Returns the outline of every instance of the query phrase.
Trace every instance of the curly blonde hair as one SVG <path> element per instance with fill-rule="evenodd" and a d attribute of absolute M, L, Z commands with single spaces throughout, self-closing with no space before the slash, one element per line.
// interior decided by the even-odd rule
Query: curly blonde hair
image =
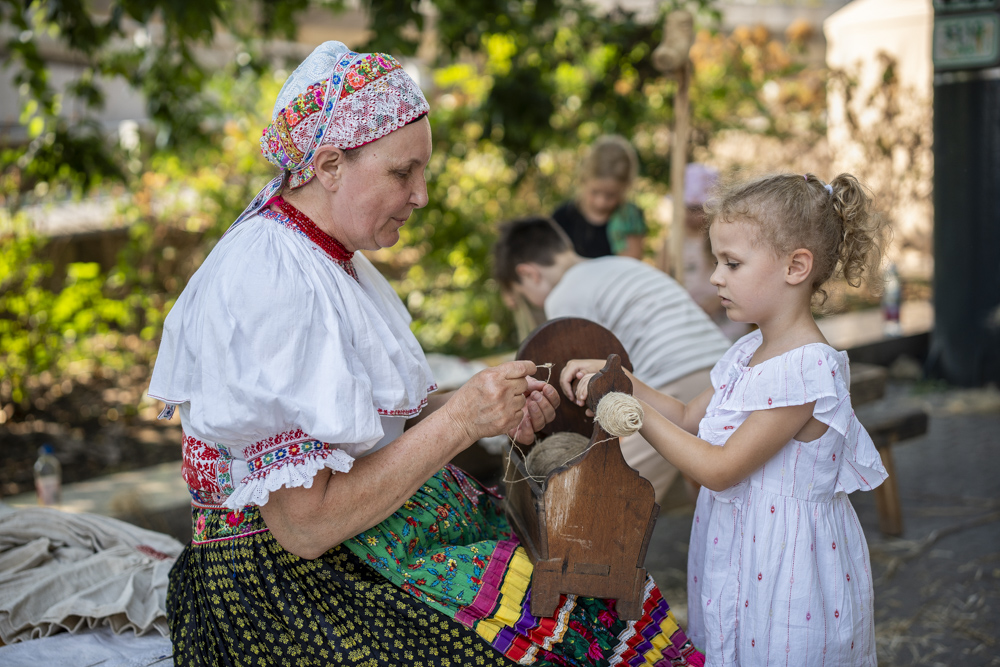
<path fill-rule="evenodd" d="M 705 206 L 709 226 L 718 222 L 745 221 L 756 228 L 755 242 L 768 246 L 778 255 L 800 248 L 808 249 L 813 255 L 812 290 L 823 303 L 828 295 L 821 287 L 838 272 L 850 286 L 859 287 L 863 280 L 874 294 L 880 293 L 882 285 L 881 265 L 882 256 L 890 238 L 890 230 L 884 217 L 875 211 L 872 193 L 851 174 L 841 173 L 827 185 L 810 172 L 804 175 L 784 174 L 763 177 L 748 182 L 717 186 L 714 195 Z"/>

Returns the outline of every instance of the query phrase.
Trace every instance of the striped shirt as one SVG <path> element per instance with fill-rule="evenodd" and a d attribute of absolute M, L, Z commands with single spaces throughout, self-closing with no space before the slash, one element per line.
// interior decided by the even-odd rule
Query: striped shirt
<path fill-rule="evenodd" d="M 699 370 L 711 368 L 732 345 L 711 319 L 676 281 L 658 269 L 630 257 L 608 256 L 583 261 L 569 268 L 545 300 L 546 318 L 579 317 L 599 323 L 616 335 L 629 355 L 637 378 L 654 388 L 666 385 Z"/>

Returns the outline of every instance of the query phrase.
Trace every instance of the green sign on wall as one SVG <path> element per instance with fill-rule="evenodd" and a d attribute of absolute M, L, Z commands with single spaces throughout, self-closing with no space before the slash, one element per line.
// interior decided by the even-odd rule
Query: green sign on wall
<path fill-rule="evenodd" d="M 1000 15 L 993 13 L 979 13 L 936 17 L 934 22 L 933 43 L 933 63 L 936 70 L 975 69 L 997 65 L 1000 60 Z"/>
<path fill-rule="evenodd" d="M 989 9 L 996 9 L 1000 4 L 1000 0 L 934 0 L 933 4 L 935 12 L 939 13 L 973 11 L 977 11 Z"/>

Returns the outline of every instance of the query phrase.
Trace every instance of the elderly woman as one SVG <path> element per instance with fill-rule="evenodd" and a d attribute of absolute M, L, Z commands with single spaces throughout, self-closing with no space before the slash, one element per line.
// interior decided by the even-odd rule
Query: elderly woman
<path fill-rule="evenodd" d="M 532 378 L 536 365 L 522 360 L 483 371 L 450 396 L 439 396 L 402 302 L 360 251 L 392 246 L 412 211 L 427 204 L 424 172 L 432 152 L 425 96 L 390 55 L 353 53 L 338 42 L 326 42 L 302 63 L 283 86 L 261 145 L 266 157 L 284 170 L 239 217 L 188 284 L 167 319 L 149 394 L 166 402 L 165 418 L 178 407 L 184 432 L 183 473 L 192 494 L 193 539 L 172 569 L 168 603 L 175 662 L 178 666 L 257 664 L 333 665 L 596 664 L 702 664 L 650 579 L 643 620 L 625 623 L 616 616 L 612 602 L 566 596 L 552 619 L 535 618 L 529 612 L 531 565 L 498 507 L 498 497 L 446 462 L 481 437 L 507 433 L 527 442 L 553 415 L 559 399 L 553 387 Z"/>

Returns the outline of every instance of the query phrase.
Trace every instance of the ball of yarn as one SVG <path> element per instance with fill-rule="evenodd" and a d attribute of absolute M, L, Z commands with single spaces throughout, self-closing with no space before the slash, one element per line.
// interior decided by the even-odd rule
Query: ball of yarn
<path fill-rule="evenodd" d="M 558 432 L 537 443 L 528 454 L 525 460 L 525 466 L 529 474 L 535 477 L 545 477 L 554 469 L 567 463 L 586 449 L 589 443 L 589 439 L 581 434 L 570 432 Z"/>
<path fill-rule="evenodd" d="M 638 431 L 642 425 L 644 414 L 641 404 L 634 396 L 619 392 L 611 392 L 602 397 L 598 404 L 595 416 L 596 420 L 608 434 L 621 438 L 632 434 Z"/>

